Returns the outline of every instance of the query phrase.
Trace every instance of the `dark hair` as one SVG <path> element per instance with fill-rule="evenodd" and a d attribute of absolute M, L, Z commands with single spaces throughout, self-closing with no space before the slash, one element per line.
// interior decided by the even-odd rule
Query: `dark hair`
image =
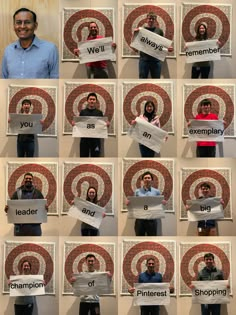
<path fill-rule="evenodd" d="M 85 257 L 86 261 L 88 258 L 94 258 L 96 261 L 96 258 L 94 254 L 89 254 Z"/>
<path fill-rule="evenodd" d="M 89 93 L 87 97 L 87 101 L 91 95 L 92 96 L 96 98 L 97 101 L 97 94 L 93 92 L 91 93 Z"/>
<path fill-rule="evenodd" d="M 200 106 L 204 106 L 210 104 L 210 107 L 212 105 L 210 100 L 208 99 L 203 99 L 200 104 Z"/>
<path fill-rule="evenodd" d="M 150 260 L 156 261 L 155 260 L 155 258 L 154 257 L 150 257 L 146 259 L 146 263 L 147 265 Z"/>
<path fill-rule="evenodd" d="M 209 189 L 212 187 L 207 183 L 205 182 L 201 184 L 200 186 L 201 190 L 204 186 L 205 187 Z"/>
<path fill-rule="evenodd" d="M 152 17 L 156 19 L 157 17 L 156 13 L 152 12 L 148 12 L 150 13 L 147 13 L 147 19 L 149 16 Z"/>
<path fill-rule="evenodd" d="M 143 179 L 146 175 L 150 175 L 153 181 L 153 174 L 151 172 L 147 171 L 145 172 L 141 175 L 141 179 L 143 180 Z"/>
<path fill-rule="evenodd" d="M 33 174 L 29 172 L 28 172 L 24 174 L 24 178 L 27 176 L 31 176 L 33 179 Z"/>
<path fill-rule="evenodd" d="M 146 102 L 144 106 L 144 114 L 143 114 L 146 118 L 147 116 L 149 123 L 156 115 L 156 108 L 154 102 L 149 100 L 149 101 Z M 153 107 L 153 111 L 151 113 L 147 112 L 146 108 L 150 103 Z"/>
<path fill-rule="evenodd" d="M 91 35 L 90 26 L 93 22 L 97 27 L 98 30 L 97 35 L 99 33 L 99 29 L 97 23 L 95 21 L 91 21 L 90 23 L 89 21 L 89 32 L 88 39 Z"/>
<path fill-rule="evenodd" d="M 207 30 L 207 26 L 203 23 L 202 23 L 198 25 L 195 39 L 198 40 L 203 40 L 201 39 L 205 40 L 208 39 Z M 200 28 L 202 25 L 205 29 L 205 32 L 202 36 L 200 33 Z"/>
<path fill-rule="evenodd" d="M 26 264 L 26 261 L 29 265 L 31 270 L 31 264 L 29 260 L 24 260 L 23 262 L 22 260 L 21 267 L 21 271 L 25 262 Z"/>
<path fill-rule="evenodd" d="M 204 256 L 204 260 L 207 258 L 212 258 L 214 261 L 214 255 L 211 253 L 206 253 Z"/>
<path fill-rule="evenodd" d="M 23 12 L 30 12 L 32 14 L 34 23 L 38 22 L 37 21 L 37 17 L 35 12 L 31 10 L 30 10 L 27 8 L 21 8 L 19 9 L 15 12 L 13 16 L 13 20 L 15 21 L 15 17 L 18 13 Z"/>
<path fill-rule="evenodd" d="M 92 202 L 92 203 L 97 204 L 97 189 L 94 187 L 90 186 L 87 191 L 86 198 L 87 201 L 90 201 L 90 199 L 88 195 L 88 193 L 90 189 L 94 189 L 95 191 L 95 196 Z"/>
<path fill-rule="evenodd" d="M 31 103 L 32 105 L 31 100 L 27 99 L 24 99 L 21 104 L 23 106 L 25 104 L 30 104 L 31 106 Z"/>

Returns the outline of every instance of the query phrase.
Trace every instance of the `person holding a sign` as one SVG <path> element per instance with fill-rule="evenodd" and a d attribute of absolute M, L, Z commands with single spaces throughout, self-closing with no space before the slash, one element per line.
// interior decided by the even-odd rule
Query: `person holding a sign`
<path fill-rule="evenodd" d="M 137 236 L 156 236 L 157 234 L 157 225 L 159 220 L 160 222 L 160 219 L 136 219 L 134 228 L 136 237 Z M 153 175 L 151 172 L 147 171 L 146 172 L 142 174 L 141 178 L 143 182 L 143 187 L 140 188 L 135 191 L 134 196 L 144 197 L 153 196 L 159 196 L 161 195 L 160 190 L 153 187 L 152 186 L 153 179 Z M 166 205 L 166 200 L 162 200 L 162 204 Z M 126 199 L 126 204 L 128 205 L 130 201 Z"/>
<path fill-rule="evenodd" d="M 211 253 L 207 253 L 204 255 L 204 259 L 205 267 L 198 273 L 197 280 L 198 281 L 209 281 L 220 280 L 224 280 L 223 272 L 217 268 L 215 266 L 214 255 Z M 204 315 L 220 315 L 220 311 L 221 305 L 219 304 L 201 304 L 201 314 Z M 191 290 L 192 288 L 193 290 L 194 286 L 192 283 L 190 286 Z M 227 286 L 229 289 L 229 284 Z"/>
<path fill-rule="evenodd" d="M 88 78 L 108 78 L 107 62 L 106 60 L 102 60 L 100 61 L 96 61 L 87 63 L 86 65 Z M 104 37 L 101 35 L 99 35 L 99 31 L 98 26 L 95 21 L 91 21 L 89 24 L 89 33 L 87 39 L 87 40 L 91 40 L 100 39 Z M 78 48 L 74 49 L 74 54 L 78 56 L 80 52 Z M 113 43 L 112 44 L 113 49 L 116 49 L 116 45 L 117 44 Z"/>
<path fill-rule="evenodd" d="M 35 135 L 33 134 L 18 134 L 17 139 L 17 157 L 34 157 L 35 147 Z M 27 99 L 23 99 L 25 100 L 22 100 L 20 113 L 28 115 L 31 114 L 30 110 L 32 105 L 31 100 Z M 9 123 L 11 123 L 11 119 L 9 117 L 8 122 Z M 40 120 L 40 123 L 43 124 L 43 122 L 44 121 Z"/>
<path fill-rule="evenodd" d="M 161 74 L 161 69 L 162 65 L 160 60 L 141 51 L 140 50 L 139 69 L 139 78 L 141 79 L 147 79 L 150 71 L 151 78 L 160 78 Z M 157 15 L 153 12 L 149 12 L 147 15 L 147 25 L 145 29 L 161 36 L 164 36 L 163 30 L 158 27 L 157 24 Z M 169 52 L 173 51 L 173 47 L 169 47 L 168 50 Z M 140 28 L 136 28 L 133 32 L 138 32 Z"/>
<path fill-rule="evenodd" d="M 154 257 L 149 257 L 148 259 L 147 257 L 146 264 L 147 270 L 139 274 L 138 281 L 138 283 L 161 283 L 163 282 L 162 278 L 162 274 L 158 272 L 155 272 L 156 266 L 155 260 Z M 146 305 L 140 307 L 141 309 L 141 315 L 159 315 L 159 305 Z M 134 293 L 135 289 L 136 288 L 132 287 L 127 291 L 132 294 Z"/>
<path fill-rule="evenodd" d="M 18 188 L 17 189 L 13 194 L 11 198 L 11 200 L 25 199 L 44 199 L 44 197 L 42 193 L 33 185 L 33 177 L 32 173 L 25 173 L 24 176 L 24 180 L 23 185 Z M 40 236 L 42 235 L 41 224 L 39 223 L 30 224 L 26 223 L 28 224 L 14 224 L 14 236 Z M 8 211 L 8 207 L 6 204 L 5 209 L 6 214 Z M 48 205 L 45 205 L 45 211 L 48 211 Z"/>
<path fill-rule="evenodd" d="M 199 157 L 215 157 L 216 155 L 216 142 L 214 141 L 198 141 L 197 143 L 196 156 Z M 211 112 L 211 101 L 208 99 L 203 99 L 200 104 L 200 113 L 196 115 L 195 119 L 198 120 L 218 120 L 218 116 L 216 114 L 212 113 Z M 188 122 L 187 125 L 190 126 L 192 122 Z"/>
<path fill-rule="evenodd" d="M 101 155 L 101 139 L 99 138 L 81 138 L 80 143 L 80 157 L 100 157 Z M 97 94 L 95 93 L 89 93 L 87 97 L 87 104 L 86 108 L 81 110 L 79 114 L 79 116 L 86 116 L 103 117 L 103 115 L 102 111 L 96 108 L 97 100 Z M 108 128 L 110 124 L 110 123 L 107 121 L 106 123 Z"/>
<path fill-rule="evenodd" d="M 216 236 L 217 234 L 217 230 L 216 221 L 214 220 L 200 220 L 202 221 L 198 221 L 197 230 L 198 228 L 198 236 Z M 205 182 L 201 184 L 200 188 L 200 192 L 201 196 L 200 195 L 199 199 L 205 198 L 209 198 L 214 197 L 211 192 L 211 185 Z M 224 204 L 224 200 L 222 199 L 221 198 L 220 202 L 223 206 Z M 191 206 L 187 205 L 186 205 L 186 210 L 189 210 Z"/>
<path fill-rule="evenodd" d="M 141 115 L 139 117 L 144 120 L 159 128 L 160 128 L 160 122 L 159 118 L 156 114 L 156 108 L 154 103 L 152 102 L 154 101 L 147 101 L 144 106 L 144 113 Z M 152 150 L 146 146 L 142 144 L 139 144 L 140 154 L 141 152 L 141 157 L 154 157 L 155 155 L 155 151 Z M 131 126 L 132 125 L 136 124 L 136 120 L 132 120 L 131 122 Z"/>
<path fill-rule="evenodd" d="M 38 26 L 36 13 L 26 8 L 20 8 L 13 14 L 13 20 L 14 30 L 19 40 L 6 47 L 2 62 L 2 78 L 8 79 L 13 78 L 21 79 L 32 78 L 56 79 L 59 78 L 59 69 L 58 50 L 56 46 L 52 43 L 44 40 L 40 40 L 35 34 Z"/>
<path fill-rule="evenodd" d="M 99 296 L 97 295 L 86 295 L 84 296 L 80 296 L 80 304 L 79 315 L 89 315 L 87 314 L 94 315 L 100 315 L 100 311 Z M 85 259 L 87 266 L 87 272 L 95 272 L 96 274 L 95 266 L 96 262 L 96 258 L 94 254 L 88 254 L 85 258 Z M 70 280 L 71 284 L 72 284 L 77 281 L 76 280 L 76 276 L 72 276 Z M 112 276 L 110 272 L 106 272 L 111 279 Z"/>

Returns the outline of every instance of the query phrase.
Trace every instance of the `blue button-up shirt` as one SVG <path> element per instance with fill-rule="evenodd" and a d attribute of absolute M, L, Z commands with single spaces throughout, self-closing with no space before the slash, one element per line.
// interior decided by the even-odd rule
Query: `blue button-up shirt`
<path fill-rule="evenodd" d="M 58 50 L 56 46 L 52 43 L 47 41 L 41 40 L 35 36 L 31 46 L 26 49 L 22 48 L 19 40 L 13 43 L 6 47 L 3 58 L 2 65 L 2 78 L 16 78 L 20 79 L 35 78 L 59 78 L 59 65 Z"/>
<path fill-rule="evenodd" d="M 159 196 L 160 194 L 160 190 L 157 189 L 153 187 L 148 188 L 150 189 L 144 189 L 146 188 L 142 187 L 141 188 L 136 190 L 135 192 L 135 196 L 141 196 L 139 197 L 150 196 Z"/>
<path fill-rule="evenodd" d="M 162 281 L 162 276 L 161 274 L 157 272 L 151 273 L 151 274 L 146 271 L 144 272 L 140 274 L 139 273 L 138 283 L 161 283 Z"/>

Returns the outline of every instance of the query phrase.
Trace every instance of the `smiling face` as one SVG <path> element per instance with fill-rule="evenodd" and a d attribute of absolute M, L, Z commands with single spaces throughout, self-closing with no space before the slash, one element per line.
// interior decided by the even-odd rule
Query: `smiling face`
<path fill-rule="evenodd" d="M 31 189 L 33 185 L 33 177 L 31 175 L 27 174 L 26 176 L 25 174 L 24 181 L 24 185 L 27 189 Z"/>
<path fill-rule="evenodd" d="M 152 103 L 148 103 L 145 107 L 145 108 L 148 113 L 152 113 L 154 111 L 154 107 L 153 107 Z"/>
<path fill-rule="evenodd" d="M 95 37 L 97 36 L 98 32 L 98 27 L 96 23 L 93 22 L 89 24 L 89 32 L 90 36 Z"/>
<path fill-rule="evenodd" d="M 26 11 L 22 11 L 15 15 L 14 22 L 14 30 L 17 36 L 21 42 L 32 42 L 34 35 L 35 30 L 36 30 L 38 25 L 37 22 L 34 22 L 32 13 Z"/>
<path fill-rule="evenodd" d="M 207 104 L 202 104 L 201 106 L 201 110 L 202 114 L 206 115 L 210 113 L 211 108 L 211 104 L 209 103 L 205 103 Z"/>
<path fill-rule="evenodd" d="M 23 262 L 22 268 L 21 273 L 22 271 L 22 274 L 26 275 L 30 274 L 31 270 L 31 267 L 29 262 L 28 261 L 24 261 L 26 262 Z"/>
<path fill-rule="evenodd" d="M 156 16 L 152 15 L 148 15 L 147 18 L 147 24 L 148 28 L 154 28 L 155 26 L 156 20 Z"/>
<path fill-rule="evenodd" d="M 202 186 L 201 189 L 202 196 L 206 198 L 210 196 L 210 191 L 209 187 L 205 186 Z"/>
<path fill-rule="evenodd" d="M 22 112 L 25 114 L 29 114 L 30 113 L 30 109 L 31 105 L 30 103 L 24 103 L 22 106 Z"/>
<path fill-rule="evenodd" d="M 199 27 L 199 34 L 203 36 L 206 32 L 206 28 L 202 23 Z"/>
<path fill-rule="evenodd" d="M 205 257 L 204 260 L 205 264 L 208 269 L 212 269 L 212 268 L 214 265 L 214 258 L 210 256 L 209 257 Z"/>
<path fill-rule="evenodd" d="M 151 187 L 152 183 L 152 178 L 150 174 L 147 174 L 143 176 L 143 179 L 142 177 L 144 187 L 147 188 Z"/>
<path fill-rule="evenodd" d="M 149 259 L 146 264 L 147 267 L 147 271 L 150 273 L 154 273 L 155 271 L 155 261 L 153 259 Z"/>
<path fill-rule="evenodd" d="M 88 101 L 87 99 L 88 106 L 86 106 L 90 109 L 94 109 L 96 105 L 97 101 L 96 97 L 94 96 L 89 96 Z"/>
<path fill-rule="evenodd" d="M 95 263 L 95 258 L 93 257 L 88 257 L 86 261 L 88 267 L 88 271 L 91 272 L 93 272 L 95 269 L 95 265 L 94 267 Z"/>
<path fill-rule="evenodd" d="M 90 188 L 88 191 L 87 195 L 91 202 L 92 201 L 94 200 L 96 196 L 96 192 L 94 188 Z"/>

